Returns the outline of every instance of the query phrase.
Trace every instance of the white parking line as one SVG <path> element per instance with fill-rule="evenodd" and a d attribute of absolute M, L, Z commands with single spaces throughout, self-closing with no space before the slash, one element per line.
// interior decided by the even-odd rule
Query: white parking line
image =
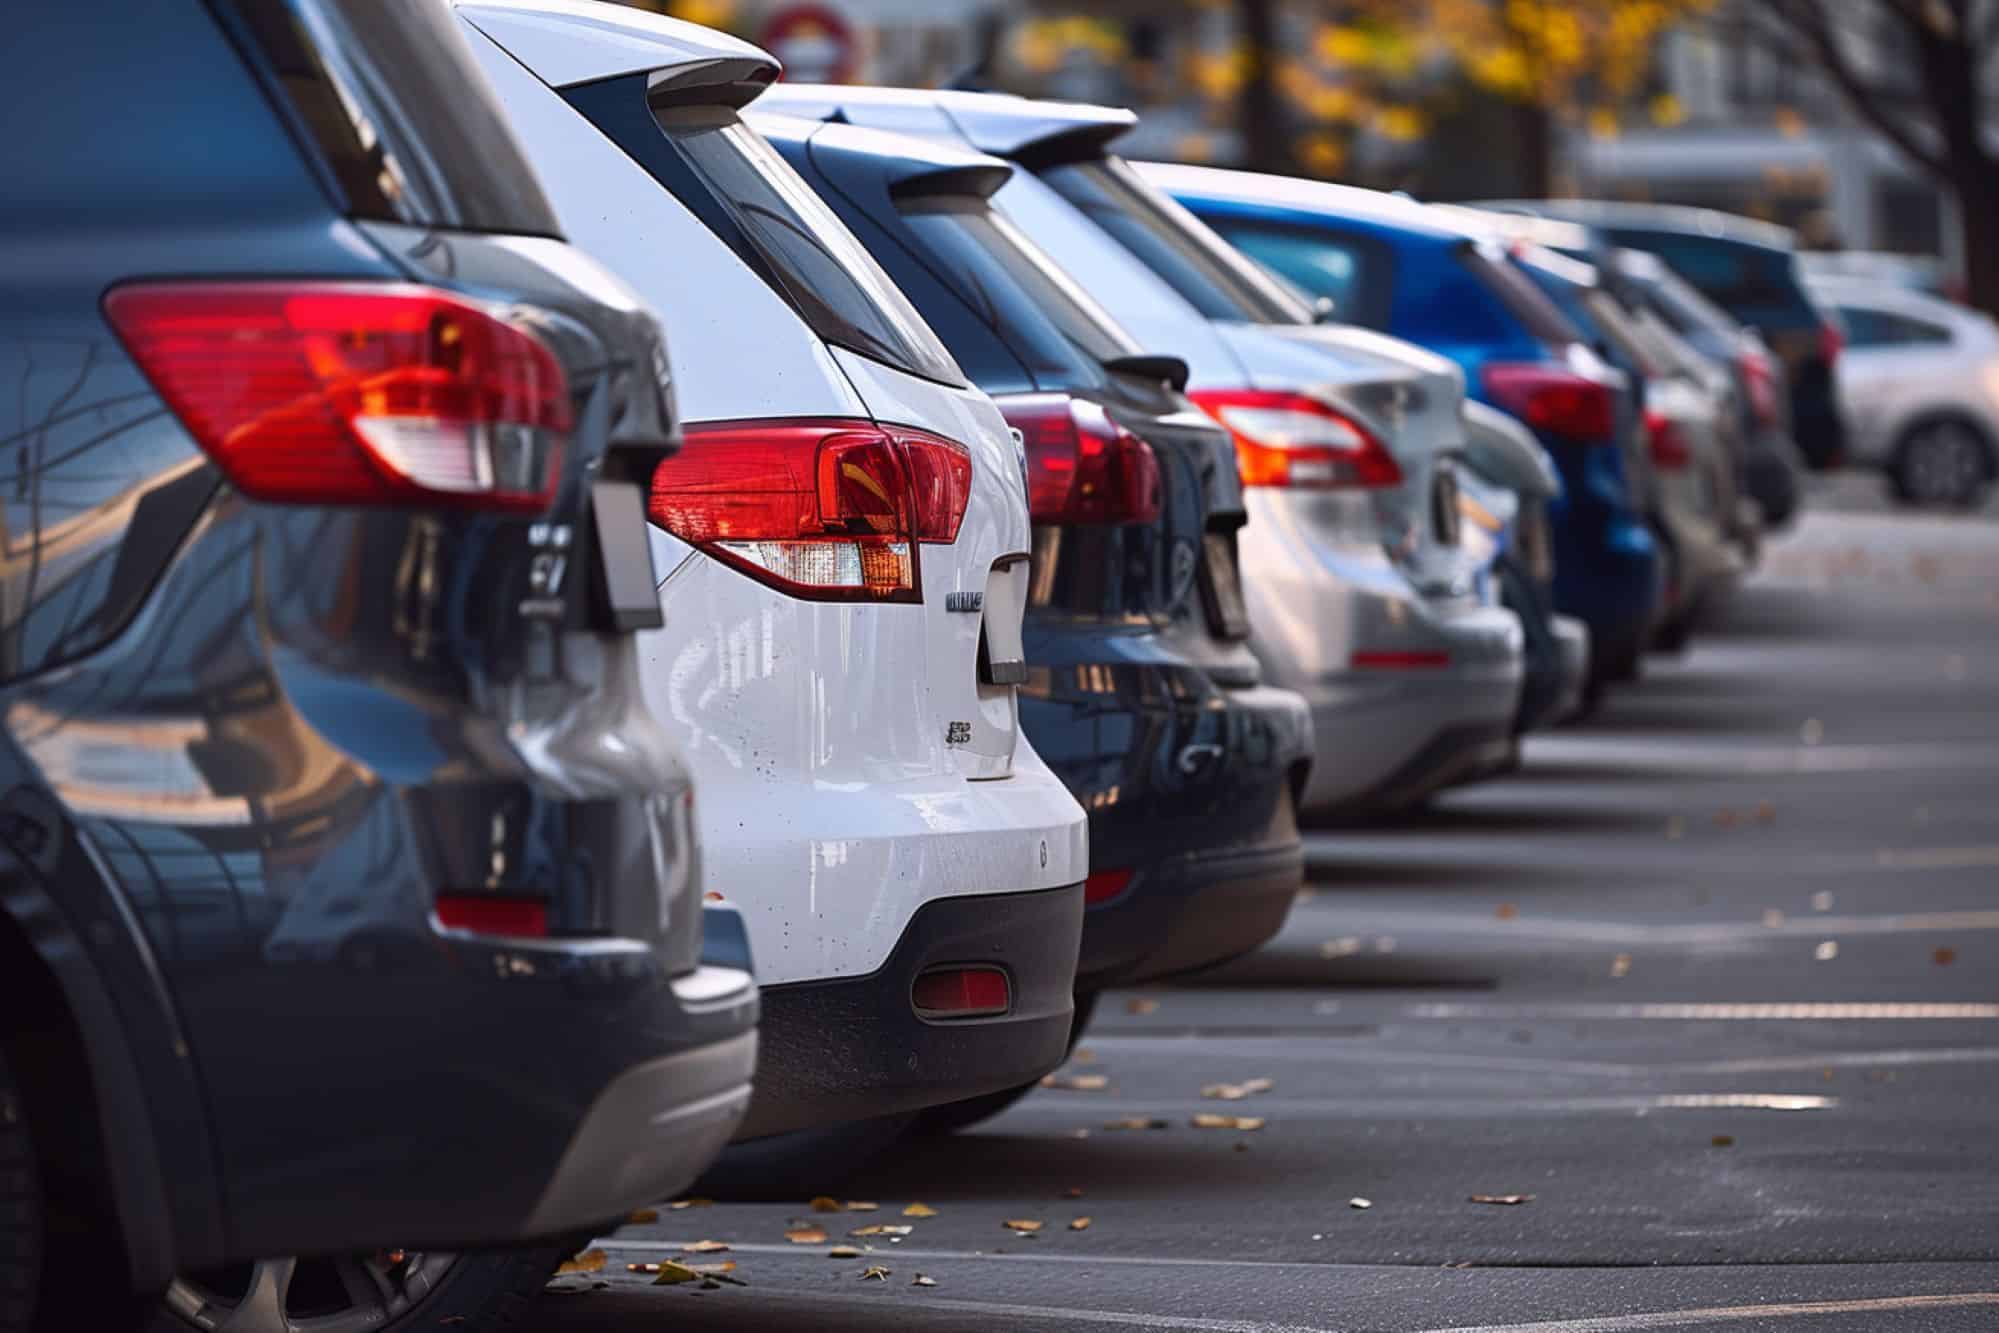
<path fill-rule="evenodd" d="M 1819 1317 L 1844 1314 L 1884 1314 L 1917 1310 L 1958 1309 L 1999 1306 L 1999 1293 L 1965 1293 L 1837 1301 L 1735 1306 L 1502 1325 L 1454 1326 L 1429 1330 L 1424 1333 L 1630 1333 L 1637 1330 L 1684 1327 L 1688 1325 Z"/>
<path fill-rule="evenodd" d="M 1483 1096 L 1458 1091 L 1445 1104 L 1432 1097 L 1393 1098 L 1358 1096 L 1300 1097 L 1264 1096 L 1232 1105 L 1258 1114 L 1281 1117 L 1322 1115 L 1328 1112 L 1377 1118 L 1444 1117 L 1529 1108 L 1542 1113 L 1648 1112 L 1662 1110 L 1743 1110 L 1798 1111 L 1835 1109 L 1839 1104 L 1836 1098 L 1805 1095 L 1751 1092 L 1550 1096 L 1526 1093 Z M 1059 1095 L 1026 1099 L 1008 1110 L 1009 1115 L 1036 1115 L 1074 1119 L 1107 1113 L 1161 1117 L 1214 1111 L 1215 1101 L 1192 1098 L 1128 1098 L 1098 1094 L 1087 1104 Z"/>
<path fill-rule="evenodd" d="M 1909 934 L 1942 934 L 1999 929 L 1999 909 L 1968 910 L 1870 915 L 1803 914 L 1763 920 L 1670 924 L 1596 920 L 1537 915 L 1529 911 L 1500 923 L 1489 913 L 1369 913 L 1369 930 L 1404 941 L 1439 935 L 1476 935 L 1486 939 L 1551 940 L 1629 948 L 1663 948 L 1681 946 L 1751 945 L 1762 939 Z M 1336 978 L 1343 960 L 1329 960 L 1328 976 Z"/>
<path fill-rule="evenodd" d="M 877 1313 L 915 1309 L 943 1315 L 953 1313 L 1011 1319 L 1032 1319 L 1059 1322 L 1062 1326 L 1089 1325 L 1150 1329 L 1189 1330 L 1198 1333 L 1341 1333 L 1338 1329 L 1242 1319 L 1216 1319 L 1127 1311 L 1100 1310 L 901 1295 L 887 1305 L 881 1298 L 816 1292 L 808 1296 L 758 1291 L 755 1303 L 760 1306 L 776 1303 L 799 1304 L 820 1310 L 829 1305 L 864 1307 Z"/>
<path fill-rule="evenodd" d="M 1401 1011 L 1404 1018 L 1436 1020 L 1499 1019 L 1707 1021 L 1860 1021 L 1985 1020 L 1999 1019 L 1999 1004 L 1983 1003 L 1805 1002 L 1801 1003 L 1661 1003 L 1615 1004 L 1569 1003 L 1529 1004 L 1432 1003 L 1407 1006 Z"/>
<path fill-rule="evenodd" d="M 1884 849 L 1877 854 L 1876 863 L 1881 868 L 1900 870 L 1954 869 L 1999 866 L 1999 846 L 1970 846 L 1903 849 Z"/>

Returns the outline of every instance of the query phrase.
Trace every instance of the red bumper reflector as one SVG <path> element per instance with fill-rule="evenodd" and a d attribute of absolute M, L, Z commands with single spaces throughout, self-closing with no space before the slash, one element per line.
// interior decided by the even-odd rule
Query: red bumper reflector
<path fill-rule="evenodd" d="M 1133 872 L 1129 869 L 1113 869 L 1090 873 L 1085 883 L 1084 896 L 1086 905 L 1095 905 L 1120 897 L 1129 886 Z"/>
<path fill-rule="evenodd" d="M 436 917 L 444 927 L 484 935 L 523 938 L 545 938 L 548 934 L 547 903 L 539 899 L 513 898 L 483 894 L 441 895 L 435 902 Z"/>
<path fill-rule="evenodd" d="M 1005 972 L 993 967 L 949 967 L 927 971 L 916 979 L 912 991 L 912 1004 L 920 1016 L 963 1018 L 1003 1014 L 1010 1009 L 1010 985 Z"/>
<path fill-rule="evenodd" d="M 1373 669 L 1390 670 L 1440 668 L 1448 667 L 1450 660 L 1447 652 L 1355 651 L 1351 658 L 1351 666 L 1357 669 Z"/>

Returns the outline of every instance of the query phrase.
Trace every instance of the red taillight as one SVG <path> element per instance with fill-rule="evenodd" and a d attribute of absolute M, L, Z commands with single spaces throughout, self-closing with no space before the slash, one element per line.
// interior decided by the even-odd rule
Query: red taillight
<path fill-rule="evenodd" d="M 548 933 L 548 914 L 546 900 L 479 894 L 440 895 L 434 904 L 438 923 L 447 928 L 483 935 L 522 938 L 545 938 Z"/>
<path fill-rule="evenodd" d="M 919 1015 L 927 1017 L 964 1018 L 1005 1014 L 1010 1008 L 1010 986 L 1005 972 L 993 967 L 944 967 L 927 971 L 917 977 L 912 989 L 912 1004 Z"/>
<path fill-rule="evenodd" d="M 1820 354 L 1829 370 L 1835 366 L 1844 348 L 1845 340 L 1843 330 L 1836 324 L 1828 320 L 1820 325 L 1819 344 Z"/>
<path fill-rule="evenodd" d="M 1589 444 L 1613 443 L 1616 435 L 1615 406 L 1611 390 L 1606 385 L 1558 367 L 1538 364 L 1490 364 L 1483 369 L 1486 389 L 1494 403 L 1537 432 L 1567 442 Z"/>
<path fill-rule="evenodd" d="M 1656 411 L 1647 409 L 1644 416 L 1650 455 L 1655 466 L 1661 469 L 1676 471 L 1687 468 L 1693 461 L 1693 453 L 1677 423 Z"/>
<path fill-rule="evenodd" d="M 1448 667 L 1450 662 L 1449 653 L 1441 651 L 1381 651 L 1355 650 L 1350 657 L 1352 668 L 1386 670 L 1437 669 Z"/>
<path fill-rule="evenodd" d="M 1089 874 L 1085 882 L 1084 897 L 1086 905 L 1094 905 L 1112 900 L 1122 895 L 1129 886 L 1134 874 L 1129 868 L 1096 871 Z"/>
<path fill-rule="evenodd" d="M 445 506 L 535 513 L 553 500 L 572 417 L 565 374 L 541 340 L 467 298 L 417 285 L 274 281 L 145 283 L 118 287 L 103 299 L 106 317 L 135 361 L 182 423 L 238 490 L 258 501 L 323 505 Z"/>
<path fill-rule="evenodd" d="M 1241 481 L 1244 486 L 1307 489 L 1385 488 L 1399 485 L 1404 478 L 1394 458 L 1374 434 L 1332 406 L 1308 395 L 1257 390 L 1214 390 L 1191 393 L 1195 402 L 1229 429 L 1234 438 Z"/>
<path fill-rule="evenodd" d="M 794 421 L 722 423 L 687 427 L 684 448 L 655 469 L 648 512 L 654 524 L 783 592 L 815 600 L 919 601 L 917 545 L 955 541 L 969 501 L 972 464 L 968 450 L 954 442 L 902 427 L 890 433 L 866 421 Z"/>
<path fill-rule="evenodd" d="M 1768 426 L 1775 425 L 1779 417 L 1779 405 L 1777 400 L 1773 367 L 1767 355 L 1754 347 L 1741 351 L 1738 360 L 1752 417 L 1759 425 Z"/>
<path fill-rule="evenodd" d="M 1033 521 L 1046 524 L 1117 525 L 1154 522 L 1161 512 L 1163 485 L 1157 457 L 1149 444 L 1111 420 L 1099 405 L 1059 394 L 1034 394 L 1000 398 L 997 403 L 1009 424 L 1022 433 L 1027 461 L 1029 510 Z"/>

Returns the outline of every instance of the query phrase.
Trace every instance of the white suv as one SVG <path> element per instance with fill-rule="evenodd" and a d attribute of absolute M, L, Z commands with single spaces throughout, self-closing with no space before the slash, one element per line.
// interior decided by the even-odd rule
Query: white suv
<path fill-rule="evenodd" d="M 579 0 L 478 0 L 457 10 L 572 239 L 640 289 L 673 331 L 685 449 L 655 475 L 650 513 L 667 627 L 640 639 L 645 694 L 695 771 L 707 888 L 744 912 L 763 996 L 762 1059 L 743 1137 L 761 1139 L 722 1174 L 753 1190 L 777 1189 L 858 1159 L 849 1129 L 837 1163 L 825 1161 L 825 1138 L 786 1133 L 866 1121 L 877 1143 L 915 1110 L 1033 1081 L 1065 1056 L 1088 859 L 1085 814 L 1019 733 L 1015 688 L 1026 675 L 1020 635 L 1030 553 L 1023 457 L 1005 422 L 844 224 L 737 113 L 777 75 L 777 62 L 757 48 L 687 23 Z"/>

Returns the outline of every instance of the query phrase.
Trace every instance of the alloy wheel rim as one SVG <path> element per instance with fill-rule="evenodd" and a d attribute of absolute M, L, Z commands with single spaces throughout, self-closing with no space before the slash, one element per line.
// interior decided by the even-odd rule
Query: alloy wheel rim
<path fill-rule="evenodd" d="M 248 1267 L 248 1279 L 219 1279 L 210 1274 L 179 1275 L 164 1297 L 167 1308 L 187 1324 L 206 1333 L 372 1333 L 413 1310 L 433 1292 L 458 1256 L 447 1253 L 400 1252 L 302 1260 L 286 1257 L 259 1260 Z M 309 1293 L 294 1291 L 304 1285 Z"/>
<path fill-rule="evenodd" d="M 1912 442 L 1909 455 L 1910 489 L 1918 500 L 1925 503 L 1955 502 L 1973 494 L 1985 482 L 1985 464 L 1981 443 L 1966 426 L 1951 421 L 1930 426 Z"/>

